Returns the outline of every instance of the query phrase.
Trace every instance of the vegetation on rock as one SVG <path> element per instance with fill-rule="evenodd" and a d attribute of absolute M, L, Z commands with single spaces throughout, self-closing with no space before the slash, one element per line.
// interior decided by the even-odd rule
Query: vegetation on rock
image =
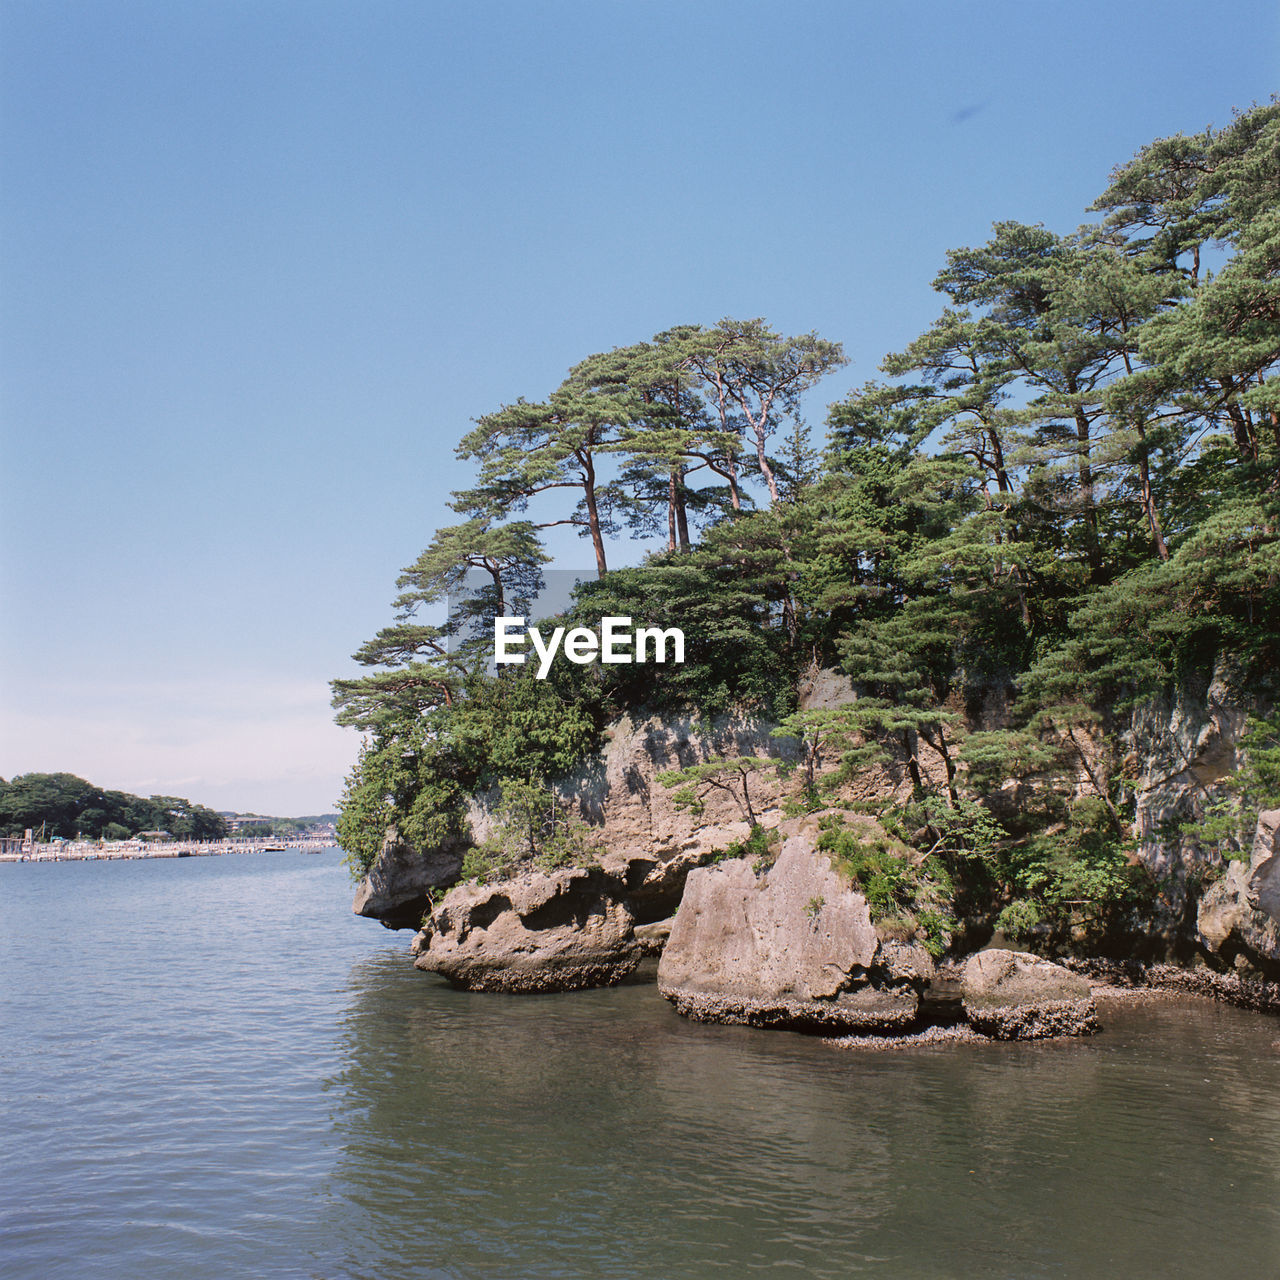
<path fill-rule="evenodd" d="M 956 915 L 984 914 L 1014 936 L 1124 927 L 1156 889 L 1135 862 L 1134 785 L 1121 737 L 1132 707 L 1189 679 L 1223 679 L 1256 714 L 1241 741 L 1242 771 L 1204 798 L 1196 837 L 1210 858 L 1241 856 L 1255 811 L 1280 797 L 1280 726 L 1272 715 L 1280 647 L 1280 102 L 1271 101 L 1201 134 L 1156 140 L 1116 170 L 1094 206 L 1096 220 L 1072 232 L 998 221 L 987 243 L 952 251 L 934 283 L 944 302 L 934 324 L 882 364 L 883 374 L 830 407 L 823 453 L 810 449 L 799 397 L 844 360 L 839 345 L 811 334 L 785 338 L 760 319 L 680 326 L 580 362 L 544 401 L 509 404 L 479 418 L 458 449 L 479 468 L 475 486 L 454 496 L 461 523 L 444 528 L 400 579 L 396 621 L 355 655 L 371 674 L 333 683 L 338 719 L 368 735 L 345 795 L 339 833 L 358 873 L 369 865 L 390 825 L 413 845 L 461 834 L 464 796 L 484 788 L 562 777 L 597 749 L 604 724 L 629 709 L 754 713 L 797 741 L 800 803 L 875 766 L 890 780 L 877 814 L 903 851 L 855 849 L 846 836 L 829 837 L 876 909 L 913 919 L 936 948 Z M 589 540 L 599 577 L 580 586 L 562 624 L 598 628 L 604 615 L 686 630 L 684 665 L 553 665 L 545 682 L 524 667 L 489 670 L 491 618 L 529 610 L 546 558 L 540 530 L 567 523 Z M 730 786 L 754 826 L 753 777 L 778 762 L 725 755 L 664 777 L 695 805 L 708 786 Z M 799 710 L 797 690 L 806 671 L 836 666 L 850 677 L 857 700 L 835 710 Z M 637 566 L 608 568 L 615 539 L 626 534 L 665 542 Z"/>

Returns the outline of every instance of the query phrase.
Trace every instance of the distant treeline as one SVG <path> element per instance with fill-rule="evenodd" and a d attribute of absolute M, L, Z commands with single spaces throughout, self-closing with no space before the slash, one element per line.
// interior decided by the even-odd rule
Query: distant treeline
<path fill-rule="evenodd" d="M 157 795 L 145 798 L 123 792 L 106 790 L 68 773 L 27 773 L 7 782 L 0 778 L 0 834 L 11 837 L 21 836 L 27 828 L 45 837 L 125 839 L 144 831 L 162 830 L 183 839 L 220 839 L 228 833 L 225 818 L 208 808 L 179 797 Z"/>

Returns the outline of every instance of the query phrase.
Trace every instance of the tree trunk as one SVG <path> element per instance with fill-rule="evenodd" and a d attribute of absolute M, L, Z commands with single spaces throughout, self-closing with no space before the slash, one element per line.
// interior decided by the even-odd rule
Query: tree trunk
<path fill-rule="evenodd" d="M 1012 491 L 1005 464 L 1003 449 L 998 433 L 993 429 L 988 429 L 988 436 L 993 452 L 993 459 L 999 491 L 1003 494 L 1007 494 Z"/>
<path fill-rule="evenodd" d="M 1094 484 L 1090 456 L 1091 437 L 1089 420 L 1081 407 L 1077 406 L 1074 413 L 1078 447 L 1078 473 L 1085 520 L 1086 554 L 1092 577 L 1096 579 L 1101 571 L 1102 565 L 1098 531 Z M 1068 389 L 1074 394 L 1077 388 L 1073 379 L 1068 385 Z"/>
<path fill-rule="evenodd" d="M 1142 502 L 1157 553 L 1162 561 L 1168 561 L 1169 555 L 1156 509 L 1150 482 L 1148 450 L 1144 425 L 1139 421 L 1137 428 L 1139 439 L 1139 473 Z"/>
<path fill-rule="evenodd" d="M 765 452 L 765 436 L 762 426 L 756 426 L 754 432 L 756 438 L 758 463 L 761 473 L 765 480 L 770 494 L 772 504 L 776 505 L 779 500 L 779 492 L 775 476 L 767 460 Z"/>
<path fill-rule="evenodd" d="M 584 470 L 583 490 L 588 517 L 589 528 L 596 558 L 598 572 L 602 578 L 607 574 L 607 566 L 605 548 L 600 524 L 595 492 L 595 475 L 591 453 L 579 454 Z"/>
<path fill-rule="evenodd" d="M 907 763 L 908 773 L 913 786 L 913 791 L 917 797 L 924 792 L 922 780 L 915 748 L 912 742 L 912 730 L 903 730 L 903 739 L 907 754 Z"/>
<path fill-rule="evenodd" d="M 679 545 L 682 550 L 689 550 L 691 546 L 685 490 L 683 483 L 684 471 L 682 467 L 677 474 L 676 499 L 676 515 Z"/>
<path fill-rule="evenodd" d="M 945 736 L 945 728 L 939 724 L 937 743 L 925 731 L 920 733 L 942 759 L 945 767 L 947 780 L 948 807 L 954 809 L 958 807 L 959 801 L 954 784 L 956 769 L 954 762 L 947 748 Z"/>
<path fill-rule="evenodd" d="M 1257 441 L 1249 423 L 1239 405 L 1229 399 L 1226 404 L 1226 411 L 1231 421 L 1236 445 L 1242 459 L 1252 462 L 1257 460 Z M 1224 382 L 1223 389 L 1229 393 L 1233 390 L 1229 382 Z"/>

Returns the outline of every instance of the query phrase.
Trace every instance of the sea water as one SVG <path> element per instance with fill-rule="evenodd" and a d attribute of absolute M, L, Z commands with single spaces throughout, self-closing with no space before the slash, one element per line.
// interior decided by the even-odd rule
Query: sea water
<path fill-rule="evenodd" d="M 648 983 L 554 997 L 460 993 L 411 967 L 406 935 L 349 914 L 350 885 L 337 851 L 174 860 L 0 865 L 0 1274 L 13 1280 L 447 1277 L 471 1278 L 768 1276 L 926 1278 L 1278 1277 L 1280 1262 L 1280 1020 L 1188 998 L 1102 1005 L 1103 1032 L 1085 1041 L 947 1046 L 881 1053 L 839 1051 L 810 1036 L 693 1024 L 679 1018 Z"/>

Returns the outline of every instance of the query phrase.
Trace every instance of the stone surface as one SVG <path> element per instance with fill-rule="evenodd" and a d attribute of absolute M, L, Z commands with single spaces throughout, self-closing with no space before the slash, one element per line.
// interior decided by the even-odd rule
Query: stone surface
<path fill-rule="evenodd" d="M 626 882 L 629 911 L 644 923 L 668 917 L 678 905 L 686 873 L 750 831 L 731 797 L 712 790 L 700 815 L 676 808 L 673 791 L 657 782 L 658 774 L 718 756 L 756 755 L 789 758 L 796 744 L 771 737 L 771 722 L 720 717 L 707 724 L 689 717 L 623 717 L 609 726 L 604 749 L 555 787 L 568 806 L 596 831 L 607 852 L 602 859 L 607 871 Z M 429 904 L 428 889 L 456 882 L 465 845 L 482 843 L 495 833 L 494 812 L 499 794 L 494 790 L 468 798 L 466 819 L 471 840 L 426 851 L 415 850 L 391 834 L 356 895 L 353 910 L 395 928 L 417 928 Z M 751 781 L 754 810 L 766 825 L 779 819 L 782 796 L 790 784 L 771 772 L 760 772 Z"/>
<path fill-rule="evenodd" d="M 461 845 L 451 844 L 425 851 L 418 851 L 399 839 L 393 829 L 388 834 L 374 863 L 358 887 L 352 909 L 355 914 L 378 919 L 389 929 L 417 928 L 430 905 L 430 889 L 455 883 L 460 870 L 463 856 Z"/>
<path fill-rule="evenodd" d="M 758 756 L 795 760 L 798 745 L 791 739 L 772 737 L 773 723 L 752 717 L 623 716 L 608 726 L 603 749 L 555 786 L 563 801 L 595 831 L 606 851 L 600 859 L 607 870 L 627 882 L 627 906 L 642 924 L 668 917 L 678 904 L 687 873 L 750 832 L 736 801 L 722 791 L 709 791 L 700 814 L 677 808 L 674 791 L 658 782 L 659 774 L 719 756 Z M 495 789 L 468 798 L 466 818 L 470 841 L 422 852 L 390 838 L 358 894 L 355 909 L 394 928 L 416 927 L 428 903 L 426 889 L 455 882 L 465 843 L 481 844 L 495 833 L 494 813 L 499 795 Z M 763 826 L 778 824 L 784 800 L 801 785 L 798 772 L 785 779 L 770 771 L 760 771 L 750 781 L 754 809 Z M 850 799 L 866 800 L 911 792 L 904 763 L 865 768 L 844 790 Z M 824 707 L 840 705 L 854 697 L 847 676 L 817 668 L 806 675 L 801 692 L 801 706 Z M 944 766 L 925 751 L 920 766 L 934 783 L 945 778 Z M 822 761 L 820 773 L 840 767 L 837 752 Z"/>
<path fill-rule="evenodd" d="M 659 989 L 682 1014 L 699 1020 L 833 1031 L 904 1029 L 915 1020 L 921 989 L 933 967 L 919 947 L 883 947 L 863 896 L 853 891 L 814 844 L 815 822 L 783 824 L 787 835 L 775 865 L 760 874 L 743 858 L 692 871 L 658 970 Z"/>
<path fill-rule="evenodd" d="M 635 935 L 644 956 L 660 956 L 665 947 L 674 923 L 674 916 L 665 920 L 635 926 Z"/>
<path fill-rule="evenodd" d="M 1214 789 L 1239 766 L 1237 743 L 1247 712 L 1220 674 L 1214 678 L 1202 684 L 1187 683 L 1136 708 L 1124 738 L 1127 750 L 1124 769 L 1134 785 L 1134 832 L 1138 840 L 1137 858 L 1151 873 L 1158 887 L 1153 917 L 1144 924 L 1169 941 L 1185 937 L 1187 920 L 1195 918 L 1188 902 L 1213 862 L 1191 836 L 1179 833 L 1182 825 L 1197 818 L 1206 800 L 1221 793 Z"/>
<path fill-rule="evenodd" d="M 454 985 L 473 990 L 512 992 L 550 992 L 611 985 L 624 979 L 640 962 L 642 950 L 633 933 L 634 918 L 621 901 L 624 886 L 600 867 L 547 872 L 532 870 L 514 878 L 486 885 L 470 882 L 450 890 L 416 938 L 412 948 L 418 969 L 439 973 Z"/>
<path fill-rule="evenodd" d="M 1274 980 L 1280 977 L 1280 809 L 1260 814 L 1249 863 L 1229 861 L 1221 878 L 1209 887 L 1198 906 L 1197 923 L 1200 942 L 1210 954 L 1244 972 Z"/>
<path fill-rule="evenodd" d="M 1053 1036 L 1089 1034 L 1097 1029 L 1095 1003 L 1087 979 L 1059 965 L 1023 952 L 993 949 L 976 953 L 965 962 L 960 977 L 964 1015 L 972 1027 L 986 1035 L 1002 1040 L 1047 1038 Z"/>

